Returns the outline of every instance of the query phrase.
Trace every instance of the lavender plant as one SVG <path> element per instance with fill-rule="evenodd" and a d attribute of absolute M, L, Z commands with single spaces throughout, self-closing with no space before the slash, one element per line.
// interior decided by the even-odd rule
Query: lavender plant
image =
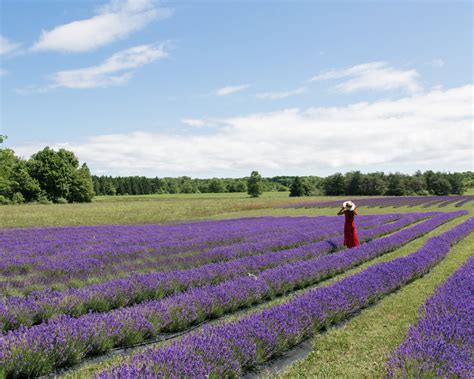
<path fill-rule="evenodd" d="M 197 378 L 240 377 L 242 373 L 297 344 L 322 328 L 348 317 L 360 309 L 369 305 L 389 293 L 426 273 L 448 253 L 452 244 L 456 243 L 474 230 L 474 217 L 446 232 L 429 239 L 422 248 L 408 256 L 372 266 L 365 270 L 328 286 L 311 291 L 285 304 L 277 306 L 252 314 L 237 321 L 204 327 L 197 332 L 188 335 L 167 346 L 160 348 L 151 348 L 132 357 L 130 361 L 119 364 L 97 375 L 96 379 L 117 378 L 157 378 L 190 377 Z"/>
<path fill-rule="evenodd" d="M 405 340 L 393 353 L 388 364 L 389 372 L 389 377 L 458 378 L 472 378 L 474 371 L 473 357 L 474 353 L 474 257 L 472 257 L 447 280 L 424 305 L 420 310 L 421 318 L 417 324 L 411 327 Z"/>

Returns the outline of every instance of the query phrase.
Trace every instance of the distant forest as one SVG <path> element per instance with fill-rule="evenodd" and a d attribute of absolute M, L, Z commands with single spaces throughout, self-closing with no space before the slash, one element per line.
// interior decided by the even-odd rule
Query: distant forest
<path fill-rule="evenodd" d="M 423 172 L 417 172 L 413 175 L 394 173 L 386 174 L 379 172 L 364 174 L 358 171 L 343 174 L 339 173 L 327 177 L 307 176 L 279 176 L 262 179 L 263 191 L 290 191 L 290 196 L 331 195 L 388 195 L 393 196 L 416 195 L 437 195 L 462 194 L 466 188 L 474 186 L 474 172 L 470 171 L 459 173 L 445 173 L 429 171 Z M 240 178 L 227 178 L 195 179 L 185 176 L 174 178 L 149 178 L 142 176 L 115 177 L 107 176 L 92 176 L 94 192 L 98 195 L 130 195 L 196 193 L 219 193 L 246 192 L 248 177 Z"/>
<path fill-rule="evenodd" d="M 438 195 L 463 194 L 466 188 L 474 187 L 474 172 L 450 173 L 427 171 L 409 175 L 398 173 L 387 174 L 379 172 L 364 174 L 358 171 L 349 172 L 345 174 L 338 173 L 327 177 L 307 176 L 278 176 L 263 179 L 257 171 L 252 172 L 250 177 L 232 178 L 194 179 L 186 176 L 174 178 L 149 178 L 142 176 L 117 177 L 92 175 L 85 163 L 81 165 L 73 152 L 64 149 L 54 150 L 46 147 L 31 156 L 28 160 L 18 157 L 13 150 L 6 148 L 0 149 L 0 204 L 41 203 L 65 203 L 90 202 L 95 195 L 126 195 L 212 193 L 246 192 L 253 197 L 259 196 L 264 191 L 289 191 L 289 196 L 334 195 L 360 195 L 364 196 L 383 195 L 395 196 L 414 195 Z M 5 136 L 0 136 L 0 143 L 4 141 Z"/>

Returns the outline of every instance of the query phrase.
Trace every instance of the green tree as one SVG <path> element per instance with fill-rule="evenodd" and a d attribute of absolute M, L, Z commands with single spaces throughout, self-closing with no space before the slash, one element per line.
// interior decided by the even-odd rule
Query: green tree
<path fill-rule="evenodd" d="M 410 177 L 408 181 L 407 182 L 407 188 L 411 194 L 416 194 L 420 195 L 426 192 L 426 181 L 424 177 L 420 175 L 415 174 L 414 176 Z"/>
<path fill-rule="evenodd" d="M 447 195 L 452 191 L 452 187 L 448 179 L 445 178 L 441 176 L 436 176 L 431 182 L 431 189 L 435 195 L 442 196 Z"/>
<path fill-rule="evenodd" d="M 6 198 L 10 199 L 13 193 L 12 186 L 13 185 L 11 176 L 18 161 L 18 159 L 15 155 L 13 150 L 9 149 L 0 149 L 0 195 Z"/>
<path fill-rule="evenodd" d="M 463 194 L 465 190 L 464 179 L 462 174 L 460 173 L 451 173 L 453 174 L 448 174 L 446 179 L 450 182 L 451 188 L 452 188 L 450 192 L 454 194 L 462 195 Z"/>
<path fill-rule="evenodd" d="M 42 196 L 42 192 L 38 182 L 29 175 L 27 168 L 26 162 L 15 156 L 14 151 L 10 149 L 0 149 L 0 195 L 17 203 L 25 201 L 33 201 L 37 200 Z"/>
<path fill-rule="evenodd" d="M 27 164 L 24 160 L 19 160 L 12 173 L 11 178 L 13 182 L 12 189 L 14 193 L 20 193 L 23 197 L 24 201 L 29 202 L 38 200 L 45 196 L 41 189 L 39 183 L 29 175 L 28 170 Z"/>
<path fill-rule="evenodd" d="M 333 195 L 331 196 L 344 195 L 345 193 L 345 180 L 344 176 L 340 173 L 335 174 L 324 179 L 323 186 L 323 187 L 325 195 Z"/>
<path fill-rule="evenodd" d="M 252 171 L 251 175 L 250 176 L 247 181 L 247 193 L 252 197 L 258 197 L 263 193 L 263 189 L 262 178 L 258 171 Z"/>
<path fill-rule="evenodd" d="M 290 187 L 290 192 L 289 196 L 292 197 L 296 197 L 305 196 L 306 194 L 302 179 L 299 176 L 295 177 L 293 182 Z"/>
<path fill-rule="evenodd" d="M 237 180 L 232 180 L 232 181 L 228 186 L 228 191 L 231 192 L 247 192 L 247 186 L 246 182 L 242 180 L 236 179 Z"/>
<path fill-rule="evenodd" d="M 87 166 L 83 166 L 79 168 L 79 162 L 73 152 L 62 149 L 55 151 L 46 146 L 44 149 L 34 154 L 28 162 L 28 174 L 37 181 L 49 200 L 57 202 L 65 199 L 70 202 L 86 202 L 91 200 L 94 194 L 92 180 Z"/>
<path fill-rule="evenodd" d="M 385 179 L 384 174 L 379 172 L 367 174 L 362 177 L 360 188 L 360 195 L 370 195 L 372 196 L 377 195 L 383 195 L 387 189 L 387 185 Z"/>
<path fill-rule="evenodd" d="M 7 138 L 7 136 L 5 135 L 0 135 L 0 143 L 3 143 Z"/>
<path fill-rule="evenodd" d="M 215 178 L 214 178 L 209 182 L 208 190 L 212 193 L 221 193 L 226 192 L 226 188 L 224 183 L 221 179 Z"/>
<path fill-rule="evenodd" d="M 406 195 L 406 190 L 404 178 L 401 174 L 397 173 L 393 174 L 389 174 L 388 177 L 388 186 L 387 190 L 386 195 L 397 196 L 402 196 Z"/>
<path fill-rule="evenodd" d="M 346 184 L 346 189 L 345 194 L 348 195 L 359 195 L 361 194 L 361 190 L 363 178 L 361 172 L 359 171 L 356 171 L 347 173 L 346 174 L 345 180 Z"/>
<path fill-rule="evenodd" d="M 67 200 L 70 202 L 90 202 L 95 194 L 93 188 L 92 178 L 91 177 L 90 172 L 85 162 L 75 173 L 70 184 L 69 193 Z"/>

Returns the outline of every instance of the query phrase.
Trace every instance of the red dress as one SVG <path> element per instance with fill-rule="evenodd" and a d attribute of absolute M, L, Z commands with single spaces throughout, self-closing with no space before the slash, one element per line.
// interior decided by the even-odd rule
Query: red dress
<path fill-rule="evenodd" d="M 345 218 L 344 233 L 344 245 L 350 248 L 354 247 L 359 245 L 359 242 L 354 222 L 354 216 L 358 214 L 357 213 L 355 209 L 353 212 L 349 211 L 344 211 Z"/>

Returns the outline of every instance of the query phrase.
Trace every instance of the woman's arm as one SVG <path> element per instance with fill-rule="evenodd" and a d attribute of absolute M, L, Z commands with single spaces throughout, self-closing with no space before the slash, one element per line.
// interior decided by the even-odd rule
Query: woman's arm
<path fill-rule="evenodd" d="M 357 210 L 357 208 L 355 208 L 353 212 L 354 212 L 354 215 L 358 215 Z"/>
<path fill-rule="evenodd" d="M 344 210 L 345 210 L 343 206 L 341 209 L 337 214 L 338 215 L 343 215 L 344 214 Z"/>

